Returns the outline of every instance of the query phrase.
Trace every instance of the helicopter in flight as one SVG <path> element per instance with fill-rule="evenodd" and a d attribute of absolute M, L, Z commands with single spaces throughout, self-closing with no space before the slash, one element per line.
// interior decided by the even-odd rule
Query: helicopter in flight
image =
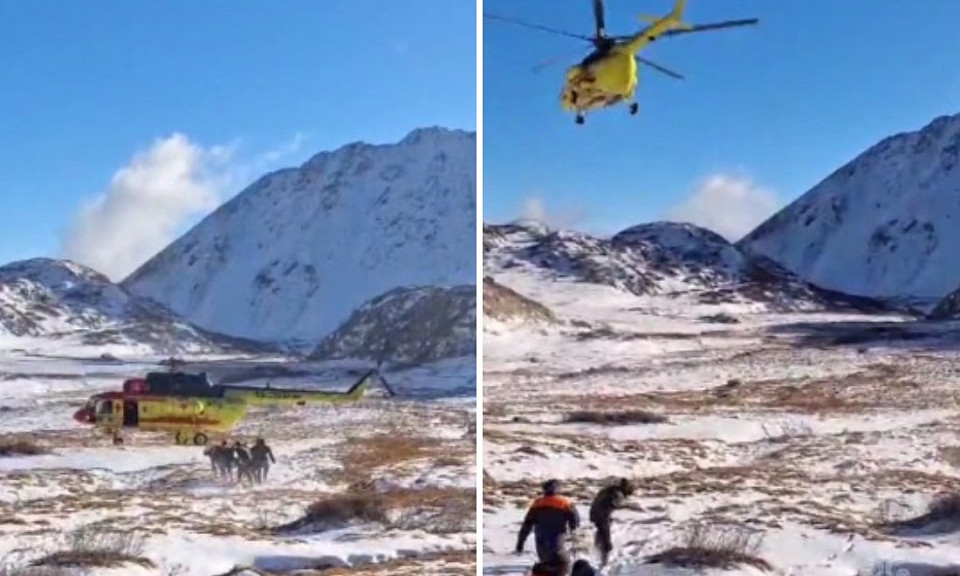
<path fill-rule="evenodd" d="M 640 56 L 639 52 L 659 38 L 689 33 L 758 24 L 758 18 L 735 20 L 699 25 L 692 25 L 682 22 L 687 0 L 677 0 L 672 11 L 664 16 L 640 16 L 649 25 L 633 35 L 607 36 L 605 24 L 605 12 L 603 0 L 592 0 L 596 31 L 592 37 L 563 31 L 523 21 L 484 13 L 485 18 L 511 23 L 529 28 L 584 40 L 593 44 L 594 50 L 580 62 L 568 69 L 561 95 L 561 102 L 565 110 L 576 113 L 576 124 L 584 124 L 586 111 L 610 107 L 622 103 L 628 103 L 630 115 L 635 115 L 639 109 L 635 94 L 638 83 L 638 62 L 676 79 L 683 79 L 682 75 Z"/>
<path fill-rule="evenodd" d="M 74 415 L 75 421 L 112 434 L 114 444 L 123 444 L 121 430 L 174 431 L 176 445 L 192 444 L 200 446 L 208 444 L 210 434 L 225 434 L 246 417 L 250 406 L 303 406 L 309 403 L 346 403 L 359 401 L 375 383 L 381 384 L 392 397 L 395 393 L 376 368 L 366 373 L 346 391 L 241 386 L 237 385 L 211 384 L 204 373 L 193 374 L 181 372 L 151 372 L 140 378 L 131 378 L 124 381 L 121 390 L 105 392 L 93 395 Z"/>

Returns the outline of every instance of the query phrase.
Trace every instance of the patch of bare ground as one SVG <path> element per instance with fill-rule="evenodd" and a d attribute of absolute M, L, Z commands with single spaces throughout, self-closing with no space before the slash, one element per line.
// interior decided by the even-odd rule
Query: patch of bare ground
<path fill-rule="evenodd" d="M 586 341 L 599 339 L 619 341 L 650 340 L 660 341 L 667 340 L 698 340 L 703 336 L 699 333 L 673 332 L 632 332 L 617 330 L 609 326 L 600 326 L 576 334 L 575 338 L 579 341 Z"/>
<path fill-rule="evenodd" d="M 556 318 L 551 310 L 542 304 L 528 297 L 522 295 L 510 288 L 498 283 L 491 277 L 485 276 L 483 280 L 483 316 L 503 320 L 523 319 L 550 323 L 555 322 Z"/>
<path fill-rule="evenodd" d="M 571 412 L 565 415 L 564 420 L 567 423 L 582 423 L 606 425 L 660 424 L 669 421 L 665 416 L 652 412 L 641 410 L 607 411 L 592 411 L 583 410 Z"/>
<path fill-rule="evenodd" d="M 32 435 L 20 434 L 5 434 L 0 436 L 0 457 L 25 456 L 41 455 L 49 453 L 49 449 L 39 443 Z"/>
<path fill-rule="evenodd" d="M 591 377 L 613 375 L 622 375 L 627 374 L 638 375 L 641 371 L 640 369 L 614 365 L 605 365 L 601 366 L 596 366 L 574 371 L 565 372 L 555 375 L 554 378 L 559 381 L 578 379 Z"/>
<path fill-rule="evenodd" d="M 415 435 L 403 430 L 395 430 L 390 432 L 382 433 L 371 436 L 352 436 L 347 439 L 341 461 L 345 475 L 349 478 L 367 478 L 373 470 L 385 468 L 393 468 L 401 464 L 425 458 L 433 454 L 439 455 L 435 450 L 439 442 L 435 439 Z"/>
<path fill-rule="evenodd" d="M 773 568 L 768 562 L 757 555 L 762 541 L 762 535 L 752 530 L 736 526 L 722 526 L 699 523 L 688 528 L 677 545 L 645 558 L 646 563 L 699 569 L 708 568 L 733 569 L 745 564 L 759 569 L 769 571 Z"/>
<path fill-rule="evenodd" d="M 960 446 L 943 446 L 938 449 L 940 458 L 948 464 L 956 468 L 960 468 Z"/>
<path fill-rule="evenodd" d="M 865 370 L 843 376 L 817 379 L 813 378 L 777 379 L 748 381 L 732 380 L 723 385 L 707 389 L 596 396 L 582 394 L 551 396 L 553 406 L 559 409 L 604 410 L 656 409 L 671 413 L 701 413 L 750 410 L 757 413 L 832 414 L 846 414 L 885 409 L 906 410 L 940 409 L 957 403 L 952 396 L 947 400 L 942 394 L 918 394 L 922 386 L 906 376 L 898 375 L 896 369 L 882 363 Z"/>
<path fill-rule="evenodd" d="M 341 494 L 332 494 L 321 497 L 309 505 L 301 518 L 269 530 L 275 534 L 279 534 L 326 531 L 357 523 L 379 523 L 390 529 L 405 530 L 421 530 L 436 534 L 447 534 L 474 531 L 475 526 L 476 489 L 430 487 L 418 489 L 400 488 L 377 492 L 373 487 L 363 486 Z"/>
<path fill-rule="evenodd" d="M 447 466 L 460 466 L 475 458 L 475 442 L 460 440 L 448 440 L 414 434 L 407 428 L 397 428 L 372 435 L 350 435 L 340 447 L 341 469 L 332 475 L 334 480 L 340 481 L 350 486 L 355 486 L 369 481 L 371 477 L 376 476 L 376 471 L 388 470 L 392 473 L 397 473 L 411 466 L 421 464 L 429 464 L 432 469 Z"/>

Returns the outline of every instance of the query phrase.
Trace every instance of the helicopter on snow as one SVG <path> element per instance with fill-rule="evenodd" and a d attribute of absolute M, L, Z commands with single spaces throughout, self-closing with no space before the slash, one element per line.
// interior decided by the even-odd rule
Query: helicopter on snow
<path fill-rule="evenodd" d="M 561 95 L 561 101 L 564 109 L 576 113 L 576 124 L 584 124 L 585 113 L 590 110 L 610 107 L 628 101 L 630 114 L 635 115 L 639 109 L 635 94 L 638 83 L 638 62 L 676 79 L 683 79 L 682 75 L 639 56 L 639 52 L 659 38 L 688 33 L 758 24 L 758 19 L 733 20 L 701 25 L 692 25 L 682 22 L 687 0 L 677 0 L 672 11 L 664 17 L 640 16 L 649 25 L 633 35 L 611 36 L 606 35 L 604 5 L 603 0 L 593 0 L 593 10 L 595 22 L 595 32 L 592 37 L 550 28 L 514 19 L 484 13 L 485 18 L 507 22 L 534 29 L 584 40 L 593 43 L 594 50 L 580 62 L 567 70 L 566 79 Z"/>
<path fill-rule="evenodd" d="M 73 416 L 76 421 L 110 433 L 115 444 L 122 444 L 121 430 L 128 429 L 175 432 L 175 444 L 206 445 L 211 433 L 226 433 L 245 418 L 250 405 L 283 406 L 302 406 L 308 403 L 338 403 L 359 401 L 373 384 L 379 382 L 391 396 L 396 395 L 381 375 L 378 368 L 366 373 L 347 390 L 342 392 L 322 390 L 218 385 L 211 384 L 204 373 L 194 374 L 179 372 L 150 372 L 143 377 L 124 380 L 122 390 L 100 393 L 92 396 Z"/>

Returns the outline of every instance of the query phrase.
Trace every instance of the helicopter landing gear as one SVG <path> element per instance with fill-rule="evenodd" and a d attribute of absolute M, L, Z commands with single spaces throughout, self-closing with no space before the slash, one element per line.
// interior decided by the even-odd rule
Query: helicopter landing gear
<path fill-rule="evenodd" d="M 192 437 L 188 431 L 177 431 L 175 437 L 175 441 L 177 445 L 190 445 L 203 446 L 207 444 L 209 440 L 208 436 L 201 432 L 197 432 Z"/>
<path fill-rule="evenodd" d="M 629 105 L 629 112 L 632 116 L 637 114 L 639 109 L 639 104 L 636 102 L 634 102 Z"/>

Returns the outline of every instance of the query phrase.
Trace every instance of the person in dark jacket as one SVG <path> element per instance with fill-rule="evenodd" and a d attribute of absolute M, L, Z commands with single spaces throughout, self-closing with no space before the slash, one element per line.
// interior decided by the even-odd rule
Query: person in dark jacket
<path fill-rule="evenodd" d="M 257 438 L 254 445 L 250 451 L 252 471 L 254 481 L 259 484 L 266 480 L 267 474 L 269 470 L 270 464 L 276 462 L 274 456 L 270 447 L 266 445 L 263 438 Z"/>
<path fill-rule="evenodd" d="M 245 477 L 249 483 L 253 483 L 253 478 L 251 468 L 251 460 L 249 452 L 244 445 L 240 441 L 236 441 L 233 450 L 236 460 L 236 468 L 237 470 L 236 481 L 241 483 Z"/>
<path fill-rule="evenodd" d="M 235 451 L 228 445 L 226 440 L 223 439 L 216 452 L 217 456 L 218 464 L 220 471 L 220 477 L 233 482 L 233 473 L 236 463 Z"/>
<path fill-rule="evenodd" d="M 548 564 L 541 562 L 534 564 L 531 570 L 530 576 L 562 576 L 560 571 L 562 567 L 554 564 Z M 570 576 L 597 576 L 597 572 L 586 559 L 578 559 L 573 563 Z"/>
<path fill-rule="evenodd" d="M 558 480 L 550 480 L 544 483 L 542 496 L 535 500 L 527 512 L 519 533 L 515 552 L 522 555 L 525 542 L 533 530 L 538 558 L 541 564 L 555 567 L 558 576 L 568 576 L 571 565 L 571 558 L 567 549 L 568 535 L 579 527 L 580 517 L 574 505 L 566 498 L 558 494 L 560 485 Z"/>
<path fill-rule="evenodd" d="M 590 520 L 596 528 L 594 542 L 600 554 L 601 562 L 601 567 L 606 565 L 609 555 L 613 548 L 610 529 L 613 511 L 625 507 L 626 501 L 634 492 L 634 487 L 628 478 L 621 478 L 617 483 L 602 488 L 597 494 L 590 507 Z"/>
<path fill-rule="evenodd" d="M 586 559 L 578 559 L 572 566 L 571 576 L 597 576 L 597 572 Z"/>
<path fill-rule="evenodd" d="M 222 477 L 222 473 L 219 464 L 219 447 L 215 445 L 206 447 L 203 452 L 203 455 L 209 458 L 211 465 L 211 470 L 215 478 L 216 477 Z"/>

